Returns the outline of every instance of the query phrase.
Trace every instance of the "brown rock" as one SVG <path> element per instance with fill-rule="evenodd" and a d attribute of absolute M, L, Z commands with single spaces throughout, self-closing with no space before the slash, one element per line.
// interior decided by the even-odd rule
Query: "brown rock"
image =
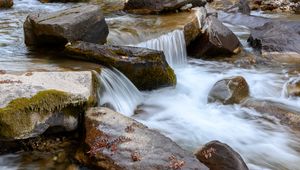
<path fill-rule="evenodd" d="M 240 103 L 244 100 L 249 96 L 249 87 L 246 81 L 243 77 L 239 76 L 235 77 L 234 77 L 223 79 L 215 83 L 215 84 L 211 90 L 208 97 L 208 102 L 216 102 L 216 101 L 220 102 L 224 104 L 236 104 Z"/>
<path fill-rule="evenodd" d="M 300 97 L 300 79 L 294 79 L 290 81 L 289 81 L 286 86 L 286 90 L 287 96 L 289 96 Z"/>
<path fill-rule="evenodd" d="M 92 166 L 96 169 L 104 168 L 105 169 L 125 170 L 140 169 L 146 170 L 161 169 L 178 169 L 209 170 L 205 166 L 198 161 L 194 156 L 181 148 L 175 143 L 166 137 L 153 130 L 148 129 L 147 127 L 136 121 L 106 108 L 90 108 L 85 115 L 85 121 L 86 137 L 85 142 L 89 149 L 88 155 L 78 154 L 78 158 L 82 161 L 81 163 Z M 124 130 L 129 126 L 130 126 L 135 130 L 129 131 Z"/>
<path fill-rule="evenodd" d="M 0 8 L 11 8 L 12 7 L 14 3 L 13 0 L 0 0 Z"/>
<path fill-rule="evenodd" d="M 198 151 L 197 150 L 196 156 L 198 160 L 199 160 L 212 170 L 248 170 L 247 166 L 240 155 L 229 146 L 225 144 L 218 141 L 211 141 Z"/>

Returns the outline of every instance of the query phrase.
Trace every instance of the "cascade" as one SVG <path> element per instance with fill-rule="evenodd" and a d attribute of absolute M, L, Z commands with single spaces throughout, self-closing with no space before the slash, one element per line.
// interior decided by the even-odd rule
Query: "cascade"
<path fill-rule="evenodd" d="M 98 79 L 100 80 L 101 84 L 101 86 L 98 91 L 99 101 L 100 101 L 99 105 L 107 105 L 111 107 L 116 111 L 123 114 L 127 116 L 129 116 L 133 115 L 134 111 L 138 105 L 142 102 L 142 95 L 140 92 L 129 79 L 116 69 L 115 68 L 111 69 L 105 68 L 101 70 L 101 74 L 98 75 Z"/>

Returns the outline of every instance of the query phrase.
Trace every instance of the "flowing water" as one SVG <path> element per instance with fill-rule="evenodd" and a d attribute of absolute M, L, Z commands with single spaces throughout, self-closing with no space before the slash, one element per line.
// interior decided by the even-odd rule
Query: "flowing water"
<path fill-rule="evenodd" d="M 248 108 L 244 108 L 239 105 L 229 105 L 225 106 L 217 103 L 207 103 L 207 96 L 214 83 L 223 78 L 233 76 L 243 76 L 249 84 L 251 96 L 260 99 L 266 99 L 284 103 L 300 111 L 300 99 L 288 98 L 284 95 L 284 87 L 286 82 L 300 76 L 299 69 L 292 71 L 285 67 L 254 67 L 247 69 L 241 68 L 229 63 L 187 58 L 185 48 L 185 44 L 182 31 L 177 26 L 181 19 L 189 17 L 186 13 L 181 16 L 145 16 L 141 17 L 133 15 L 110 16 L 107 20 L 110 27 L 109 43 L 114 44 L 139 46 L 164 51 L 167 60 L 174 70 L 177 76 L 177 87 L 171 87 L 145 92 L 139 92 L 127 78 L 115 69 L 103 69 L 99 77 L 103 85 L 100 90 L 100 104 L 109 106 L 126 115 L 131 116 L 152 128 L 156 129 L 172 139 L 187 150 L 191 151 L 212 140 L 219 140 L 228 144 L 240 153 L 247 163 L 250 169 L 257 170 L 265 169 L 284 170 L 300 170 L 300 139 L 299 134 L 279 124 L 277 120 Z M 43 49 L 27 49 L 24 44 L 22 25 L 28 13 L 35 11 L 54 11 L 68 7 L 75 4 L 42 4 L 35 0 L 15 0 L 15 5 L 13 9 L 0 11 L 0 70 L 15 71 L 42 70 L 55 70 L 92 69 L 99 66 L 93 64 L 80 61 L 65 59 L 61 55 L 56 56 L 55 52 L 47 52 Z M 0 169 L 17 169 L 22 162 L 19 155 L 2 155 L 0 159 Z M 250 31 L 247 27 L 230 24 L 225 24 L 237 35 L 248 52 L 254 51 L 245 43 Z M 31 169 L 40 169 L 39 165 L 33 163 Z M 160 33 L 160 25 L 164 28 Z M 172 25 L 175 29 L 169 29 Z M 150 29 L 156 30 L 151 33 Z"/>

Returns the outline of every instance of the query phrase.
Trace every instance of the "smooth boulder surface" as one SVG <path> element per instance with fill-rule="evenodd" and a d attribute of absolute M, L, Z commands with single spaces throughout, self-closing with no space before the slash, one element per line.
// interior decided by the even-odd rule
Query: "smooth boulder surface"
<path fill-rule="evenodd" d="M 117 69 L 123 73 L 128 79 L 132 81 L 135 86 L 141 90 L 149 90 L 156 89 L 161 87 L 172 86 L 176 84 L 176 76 L 173 70 L 168 64 L 165 59 L 164 53 L 160 51 L 152 50 L 143 48 L 120 46 L 116 46 L 102 45 L 84 42 L 76 42 L 66 46 L 65 52 L 68 56 L 98 63 L 109 67 L 113 67 Z"/>
<path fill-rule="evenodd" d="M 195 39 L 190 44 L 187 48 L 189 56 L 199 58 L 211 57 L 221 55 L 229 55 L 239 53 L 241 49 L 240 48 L 240 43 L 238 39 L 235 34 L 220 21 L 214 16 L 211 15 L 206 18 L 204 27 L 205 29 L 204 34 L 202 34 Z"/>
<path fill-rule="evenodd" d="M 293 79 L 288 82 L 287 81 L 286 88 L 286 94 L 287 96 L 296 97 L 300 97 L 300 78 L 297 78 Z"/>
<path fill-rule="evenodd" d="M 33 72 L 25 73 L 21 75 L 5 74 L 0 75 L 0 140 L 5 140 L 24 139 L 37 136 L 43 133 L 51 127 L 58 127 L 64 131 L 69 131 L 77 129 L 79 115 L 84 113 L 84 109 L 88 104 L 92 104 L 95 100 L 92 77 L 92 72 L 85 71 L 87 72 Z"/>
<path fill-rule="evenodd" d="M 294 107 L 286 105 L 282 103 L 267 100 L 255 99 L 247 99 L 242 105 L 243 107 L 252 108 L 259 112 L 261 112 L 263 115 L 270 116 L 274 117 L 279 120 L 282 125 L 286 125 L 292 129 L 299 131 L 300 129 L 300 108 L 298 107 Z"/>
<path fill-rule="evenodd" d="M 11 8 L 12 7 L 14 3 L 13 0 L 0 0 L 0 8 Z"/>
<path fill-rule="evenodd" d="M 300 63 L 300 23 L 296 21 L 273 21 L 267 23 L 260 27 L 255 28 L 251 30 L 251 34 L 248 40 L 251 46 L 257 49 L 261 52 L 264 57 L 268 57 L 274 60 L 285 63 Z"/>
<path fill-rule="evenodd" d="M 227 78 L 220 80 L 214 84 L 213 88 L 210 91 L 208 97 L 208 102 L 220 102 L 224 104 L 238 104 L 242 102 L 244 100 L 249 97 L 249 87 L 246 81 L 243 77 L 239 76 L 235 77 L 233 77 Z"/>
<path fill-rule="evenodd" d="M 63 46 L 69 42 L 79 40 L 96 43 L 104 44 L 108 35 L 108 27 L 106 23 L 100 7 L 96 5 L 84 5 L 80 6 L 75 6 L 71 8 L 51 13 L 40 13 L 30 14 L 26 19 L 24 25 L 25 43 L 30 46 L 34 45 L 57 46 Z"/>
<path fill-rule="evenodd" d="M 208 143 L 198 151 L 196 152 L 196 156 L 198 160 L 205 164 L 211 170 L 248 170 L 247 166 L 240 155 L 229 146 L 227 144 L 219 142 L 220 141 L 212 141 Z"/>
<path fill-rule="evenodd" d="M 193 7 L 200 6 L 204 6 L 206 3 L 206 1 L 200 0 L 128 0 L 125 4 L 124 10 L 130 12 L 130 13 L 143 14 L 155 14 L 163 12 L 174 11 L 178 10 L 183 7 L 189 4 Z"/>
<path fill-rule="evenodd" d="M 91 108 L 86 112 L 85 119 L 85 126 L 86 132 L 85 143 L 87 146 L 87 151 L 78 152 L 76 156 L 77 160 L 82 164 L 92 166 L 96 169 L 107 169 L 124 170 L 141 169 L 145 170 L 162 169 L 178 169 L 209 170 L 206 166 L 199 162 L 193 154 L 184 150 L 171 140 L 157 132 L 148 128 L 142 124 L 130 118 L 124 116 L 107 108 Z"/>

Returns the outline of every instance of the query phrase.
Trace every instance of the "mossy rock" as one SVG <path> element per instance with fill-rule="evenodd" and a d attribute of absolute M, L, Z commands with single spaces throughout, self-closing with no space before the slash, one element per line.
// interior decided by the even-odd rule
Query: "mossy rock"
<path fill-rule="evenodd" d="M 150 90 L 168 86 L 172 86 L 176 84 L 176 76 L 171 68 L 166 61 L 165 57 L 163 52 L 159 51 L 136 47 L 116 46 L 101 45 L 97 44 L 78 41 L 73 43 L 66 46 L 65 52 L 69 57 L 77 58 L 94 62 L 110 67 L 114 67 L 120 71 L 133 82 L 138 89 L 143 90 Z"/>

